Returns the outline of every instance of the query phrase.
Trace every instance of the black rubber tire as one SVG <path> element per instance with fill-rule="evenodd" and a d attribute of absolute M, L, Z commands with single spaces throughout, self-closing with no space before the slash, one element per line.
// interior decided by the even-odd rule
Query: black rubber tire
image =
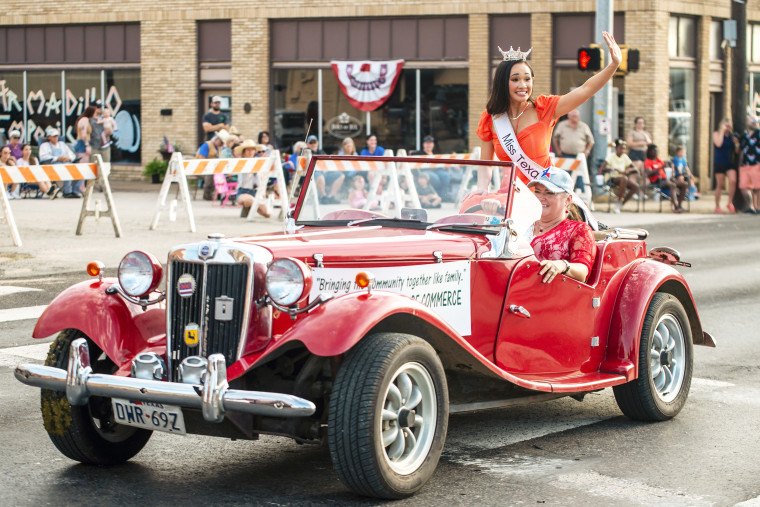
<path fill-rule="evenodd" d="M 378 333 L 364 338 L 347 355 L 337 374 L 331 395 L 328 417 L 328 445 L 334 467 L 342 483 L 357 494 L 378 498 L 395 499 L 407 497 L 419 490 L 433 474 L 440 458 L 446 435 L 448 420 L 448 393 L 445 373 L 435 350 L 425 341 L 415 336 L 393 333 Z M 430 376 L 435 391 L 436 407 L 435 427 L 431 446 L 420 465 L 408 474 L 399 474 L 387 464 L 379 428 L 383 404 L 380 398 L 387 390 L 393 374 L 410 362 L 421 365 Z"/>
<path fill-rule="evenodd" d="M 690 389 L 693 367 L 693 349 L 691 329 L 688 317 L 680 301 L 672 295 L 664 293 L 656 293 L 647 309 L 640 339 L 638 378 L 632 381 L 613 388 L 617 403 L 622 412 L 631 419 L 645 421 L 661 421 L 670 419 L 676 416 L 684 406 Z M 650 361 L 650 354 L 656 324 L 666 315 L 672 316 L 677 322 L 683 334 L 684 342 L 684 369 L 683 380 L 675 398 L 667 402 L 660 398 L 655 388 Z"/>
<path fill-rule="evenodd" d="M 41 389 L 41 408 L 45 430 L 58 450 L 70 459 L 86 464 L 105 465 L 121 464 L 133 457 L 144 447 L 152 434 L 152 431 L 114 423 L 112 417 L 111 398 L 91 397 L 87 405 L 71 406 L 64 392 Z M 97 373 L 113 373 L 116 367 L 89 338 L 77 330 L 68 329 L 61 332 L 51 346 L 45 364 L 66 370 L 68 364 L 70 343 L 76 339 L 82 337 L 87 339 L 93 371 Z M 96 426 L 94 419 L 98 420 L 101 427 Z"/>

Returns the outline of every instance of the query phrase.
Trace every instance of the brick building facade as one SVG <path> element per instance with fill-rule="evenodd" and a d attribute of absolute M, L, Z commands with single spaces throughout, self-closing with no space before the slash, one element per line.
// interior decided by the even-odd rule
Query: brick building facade
<path fill-rule="evenodd" d="M 45 79 L 54 81 L 42 95 L 49 105 L 52 94 L 65 96 L 63 110 L 70 101 L 72 116 L 61 116 L 65 127 L 75 115 L 77 99 L 82 106 L 92 98 L 108 98 L 109 89 L 133 98 L 123 102 L 132 112 L 119 118 L 133 131 L 130 144 L 122 140 L 123 164 L 116 163 L 115 177 L 136 178 L 165 138 L 192 154 L 200 141 L 199 123 L 211 93 L 228 96 L 232 123 L 249 138 L 262 130 L 285 133 L 290 113 L 296 119 L 293 140 L 302 133 L 297 123 L 314 115 L 313 104 L 320 105 L 322 123 L 343 111 L 363 123 L 364 114 L 349 108 L 338 94 L 328 60 L 405 58 L 403 85 L 389 107 L 372 115 L 371 124 L 383 128 L 388 146 L 414 148 L 421 135 L 435 134 L 452 150 L 470 149 L 479 143 L 474 131 L 487 98 L 491 71 L 498 62 L 497 45 L 532 46 L 531 63 L 535 72 L 534 94 L 565 93 L 588 76 L 576 70 L 573 56 L 578 46 L 600 38 L 593 32 L 594 0 L 561 0 L 526 2 L 462 2 L 450 0 L 397 1 L 365 5 L 351 1 L 285 0 L 276 4 L 247 0 L 234 2 L 166 0 L 160 4 L 139 0 L 126 3 L 106 0 L 96 5 L 75 0 L 65 2 L 8 0 L 0 17 L 0 82 L 4 82 L 0 104 L 0 129 L 6 129 L 21 113 L 8 105 L 7 98 L 26 96 L 36 127 L 58 120 L 56 109 L 41 114 L 40 97 L 28 98 Z M 643 116 L 655 142 L 661 146 L 687 143 L 689 160 L 704 190 L 710 186 L 710 133 L 721 116 L 729 114 L 730 73 L 723 72 L 727 58 L 720 46 L 723 20 L 730 18 L 731 0 L 619 0 L 615 2 L 615 31 L 618 41 L 641 50 L 640 71 L 614 79 L 620 101 L 618 133 L 625 134 L 636 116 Z M 760 8 L 749 6 L 750 36 L 760 16 Z M 415 101 L 423 104 L 422 121 L 415 117 Z M 334 45 L 344 36 L 348 49 L 341 53 Z M 95 83 L 77 86 L 79 75 Z M 321 130 L 325 146 L 329 145 L 327 129 Z M 750 64 L 751 92 L 755 74 Z M 446 105 L 460 98 L 460 106 Z"/>

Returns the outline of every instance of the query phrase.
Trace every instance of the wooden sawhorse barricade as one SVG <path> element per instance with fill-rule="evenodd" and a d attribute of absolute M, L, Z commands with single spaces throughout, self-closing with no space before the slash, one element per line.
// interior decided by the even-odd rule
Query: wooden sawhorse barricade
<path fill-rule="evenodd" d="M 399 175 L 411 178 L 411 173 L 407 170 L 401 171 L 398 163 L 386 159 L 394 156 L 392 150 L 386 150 L 383 157 L 374 157 L 370 160 L 338 160 L 328 159 L 320 160 L 315 170 L 326 172 L 339 171 L 365 172 L 371 174 L 369 195 L 371 196 L 362 208 L 371 211 L 379 199 L 379 210 L 386 214 L 392 211 L 396 217 L 401 217 L 401 209 L 407 201 L 414 207 L 420 208 L 419 198 L 413 180 L 408 180 L 408 190 L 404 191 L 399 184 Z M 316 185 L 310 184 L 303 206 L 313 206 L 315 216 L 321 216 L 319 199 L 316 190 Z M 379 188 L 384 176 L 387 177 L 387 185 L 383 189 Z M 378 200 L 375 196 L 380 196 Z"/>
<path fill-rule="evenodd" d="M 0 177 L 2 184 L 0 191 L 0 200 L 2 204 L 3 218 L 9 225 L 12 239 L 15 245 L 20 247 L 22 244 L 9 202 L 5 185 L 26 183 L 75 181 L 86 180 L 86 187 L 75 235 L 82 235 L 83 221 L 89 216 L 110 216 L 116 237 L 122 237 L 122 232 L 108 178 L 110 171 L 110 163 L 104 163 L 100 155 L 96 154 L 92 163 L 39 165 L 26 167 L 12 166 L 0 166 Z M 96 181 L 102 186 L 107 205 L 107 210 L 101 210 L 90 205 L 94 186 Z"/>
<path fill-rule="evenodd" d="M 476 147 L 472 153 L 452 154 L 418 155 L 411 155 L 411 157 L 427 159 L 429 162 L 421 162 L 401 163 L 399 169 L 400 174 L 414 181 L 411 170 L 426 169 L 424 170 L 437 169 L 446 169 L 454 167 L 450 164 L 441 164 L 436 162 L 440 160 L 476 160 L 480 159 L 480 147 Z M 457 191 L 456 203 L 461 203 L 465 194 L 466 194 L 471 181 L 477 181 L 472 177 L 477 166 L 470 165 L 466 165 L 462 176 L 462 180 Z M 494 178 L 496 179 L 497 189 L 500 182 L 498 171 L 494 170 Z M 403 157 L 407 156 L 406 151 L 400 148 L 398 156 Z"/>
<path fill-rule="evenodd" d="M 589 208 L 593 211 L 593 204 L 592 191 L 587 160 L 584 154 L 580 153 L 574 158 L 557 158 L 552 152 L 552 165 L 565 170 L 569 172 L 574 183 L 579 179 L 583 182 L 584 188 L 583 192 L 576 192 Z"/>
<path fill-rule="evenodd" d="M 425 169 L 450 168 L 451 164 L 440 164 L 439 160 L 460 160 L 465 161 L 480 158 L 480 148 L 476 147 L 472 153 L 416 156 L 414 157 L 429 160 L 425 162 L 398 162 L 383 160 L 394 155 L 392 150 L 386 150 L 385 155 L 368 160 L 320 160 L 319 165 L 316 169 L 322 171 L 344 171 L 365 172 L 372 173 L 369 193 L 371 197 L 363 207 L 367 210 L 377 204 L 375 196 L 380 195 L 380 210 L 387 215 L 391 210 L 391 203 L 393 212 L 396 216 L 400 216 L 401 210 L 406 204 L 417 209 L 421 207 L 419 197 L 417 192 L 413 170 Z M 463 174 L 463 178 L 457 193 L 458 202 L 460 202 L 467 190 L 470 180 L 473 180 L 473 173 L 475 166 L 467 165 Z M 319 209 L 319 200 L 312 184 L 305 201 L 314 208 L 315 216 L 320 216 Z M 387 176 L 387 186 L 378 192 L 383 176 Z M 399 184 L 401 176 L 407 181 L 406 189 L 402 189 Z M 398 157 L 407 157 L 406 151 L 402 149 L 398 151 Z M 301 177 L 300 167 L 295 177 Z M 494 174 L 496 179 L 498 188 L 498 174 Z"/>
<path fill-rule="evenodd" d="M 181 204 L 187 212 L 189 228 L 190 232 L 196 232 L 196 227 L 187 180 L 187 176 L 202 176 L 218 174 L 235 175 L 258 174 L 259 182 L 251 209 L 256 210 L 258 206 L 267 202 L 266 191 L 268 180 L 276 177 L 279 196 L 280 213 L 279 217 L 283 219 L 289 208 L 288 198 L 279 151 L 275 149 L 269 156 L 256 158 L 202 159 L 183 160 L 181 153 L 175 152 L 170 160 L 162 186 L 160 190 L 155 214 L 150 226 L 150 230 L 156 230 L 162 211 L 171 208 L 167 201 L 171 183 L 179 183 L 179 192 L 182 200 Z M 252 221 L 256 213 L 249 213 L 247 220 Z M 174 221 L 174 217 L 170 215 L 170 220 Z"/>

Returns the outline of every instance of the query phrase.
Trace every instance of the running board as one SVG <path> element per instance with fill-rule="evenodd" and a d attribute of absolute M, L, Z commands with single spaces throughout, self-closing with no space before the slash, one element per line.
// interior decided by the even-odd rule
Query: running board
<path fill-rule="evenodd" d="M 497 400 L 481 402 L 454 404 L 450 404 L 449 411 L 450 414 L 472 412 L 476 411 L 487 410 L 517 406 L 527 405 L 568 396 L 573 393 L 541 393 L 539 394 L 502 400 Z"/>

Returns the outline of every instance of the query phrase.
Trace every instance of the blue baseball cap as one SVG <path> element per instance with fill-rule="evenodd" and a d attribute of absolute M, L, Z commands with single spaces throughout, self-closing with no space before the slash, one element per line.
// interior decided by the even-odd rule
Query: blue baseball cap
<path fill-rule="evenodd" d="M 318 142 L 318 137 L 315 135 L 309 135 L 306 142 L 309 143 L 314 142 Z"/>
<path fill-rule="evenodd" d="M 537 184 L 541 184 L 547 188 L 551 193 L 558 193 L 565 192 L 571 194 L 573 193 L 574 184 L 568 172 L 562 169 L 552 166 L 551 166 L 546 169 L 536 178 L 530 181 L 527 185 L 529 188 Z"/>

